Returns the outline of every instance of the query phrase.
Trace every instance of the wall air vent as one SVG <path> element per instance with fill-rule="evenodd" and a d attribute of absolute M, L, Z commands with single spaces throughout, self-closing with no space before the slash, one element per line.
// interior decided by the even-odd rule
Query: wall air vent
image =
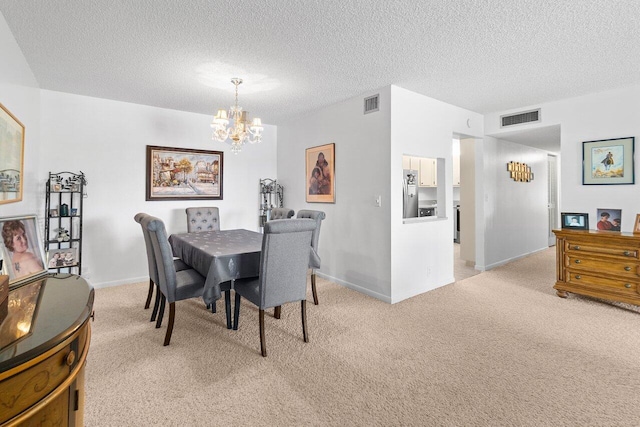
<path fill-rule="evenodd" d="M 364 114 L 373 113 L 371 112 L 379 111 L 379 94 L 369 97 L 365 98 L 364 101 Z"/>
<path fill-rule="evenodd" d="M 501 121 L 501 127 L 507 127 L 515 125 L 524 124 L 529 123 L 540 122 L 540 109 L 532 110 L 515 114 L 505 115 L 500 117 Z"/>

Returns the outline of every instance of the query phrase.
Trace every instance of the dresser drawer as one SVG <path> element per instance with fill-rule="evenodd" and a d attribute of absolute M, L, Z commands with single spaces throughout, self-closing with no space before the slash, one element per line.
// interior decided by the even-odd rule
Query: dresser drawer
<path fill-rule="evenodd" d="M 632 294 L 636 294 L 640 293 L 640 289 L 637 281 L 611 278 L 604 278 L 570 270 L 568 270 L 567 273 L 566 282 L 573 285 L 592 286 L 604 290 L 608 289 L 613 291 Z"/>
<path fill-rule="evenodd" d="M 638 260 L 640 260 L 640 252 L 639 248 L 628 246 L 630 247 L 620 246 L 609 246 L 591 242 L 585 242 L 567 239 L 565 242 L 565 249 L 568 254 L 574 254 L 581 253 L 599 255 L 606 255 L 619 257 L 627 259 L 628 258 Z"/>
<path fill-rule="evenodd" d="M 596 271 L 602 273 L 638 279 L 640 276 L 640 265 L 631 259 L 627 262 L 619 261 L 615 261 L 604 259 L 596 259 L 580 256 L 580 254 L 568 254 L 565 258 L 565 267 L 576 270 L 589 271 Z"/>

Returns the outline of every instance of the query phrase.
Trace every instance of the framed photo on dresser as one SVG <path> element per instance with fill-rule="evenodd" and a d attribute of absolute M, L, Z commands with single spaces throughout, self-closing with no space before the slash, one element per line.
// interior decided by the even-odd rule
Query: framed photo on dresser
<path fill-rule="evenodd" d="M 561 213 L 561 220 L 562 228 L 564 229 L 585 230 L 589 229 L 588 213 Z"/>

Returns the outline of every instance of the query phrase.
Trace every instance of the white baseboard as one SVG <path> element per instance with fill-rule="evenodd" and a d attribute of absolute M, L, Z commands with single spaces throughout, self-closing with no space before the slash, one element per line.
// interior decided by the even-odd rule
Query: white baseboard
<path fill-rule="evenodd" d="M 516 260 L 548 249 L 548 247 L 544 247 L 533 251 L 504 260 L 484 266 L 482 270 L 480 271 L 486 271 L 500 266 Z M 476 266 L 476 269 L 478 269 L 478 266 Z"/>
<path fill-rule="evenodd" d="M 358 292 L 372 297 L 391 304 L 391 297 L 369 290 L 371 289 L 364 288 L 349 282 L 336 278 L 320 272 L 316 270 L 316 274 L 321 277 L 330 281 L 338 284 Z"/>
<path fill-rule="evenodd" d="M 91 285 L 96 289 L 105 288 L 122 285 L 138 283 L 143 282 L 148 282 L 150 277 L 146 276 L 145 277 L 133 278 L 119 280 L 115 281 L 107 282 L 92 283 L 88 280 Z"/>

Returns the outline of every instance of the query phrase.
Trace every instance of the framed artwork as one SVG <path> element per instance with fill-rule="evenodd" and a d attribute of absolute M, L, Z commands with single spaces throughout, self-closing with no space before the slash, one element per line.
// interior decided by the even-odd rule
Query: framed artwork
<path fill-rule="evenodd" d="M 621 221 L 622 213 L 621 209 L 597 209 L 597 219 L 598 217 L 597 228 L 598 230 L 619 231 L 621 230 Z"/>
<path fill-rule="evenodd" d="M 0 204 L 18 202 L 22 200 L 23 192 L 23 186 L 24 140 L 25 126 L 0 103 Z"/>
<path fill-rule="evenodd" d="M 305 178 L 306 202 L 335 203 L 335 144 L 332 143 L 324 145 L 305 149 L 306 174 Z"/>
<path fill-rule="evenodd" d="M 586 213 L 561 213 L 561 227 L 564 229 L 587 230 L 589 229 L 588 214 Z"/>
<path fill-rule="evenodd" d="M 20 282 L 30 278 L 47 272 L 44 262 L 45 259 L 37 226 L 37 219 L 35 215 L 29 216 L 0 218 L 0 228 L 2 236 L 2 241 L 0 247 L 0 253 L 3 260 L 2 272 L 9 276 L 9 285 Z"/>
<path fill-rule="evenodd" d="M 223 200 L 223 152 L 178 148 L 151 146 L 147 146 L 146 173 L 146 200 Z"/>
<path fill-rule="evenodd" d="M 634 137 L 589 141 L 583 142 L 583 185 L 622 184 L 634 184 Z"/>
<path fill-rule="evenodd" d="M 47 265 L 49 269 L 68 267 L 76 266 L 78 263 L 77 248 L 62 248 L 60 249 L 50 249 L 47 254 Z"/>
<path fill-rule="evenodd" d="M 636 217 L 634 225 L 633 232 L 635 234 L 640 234 L 640 214 L 637 214 Z"/>

